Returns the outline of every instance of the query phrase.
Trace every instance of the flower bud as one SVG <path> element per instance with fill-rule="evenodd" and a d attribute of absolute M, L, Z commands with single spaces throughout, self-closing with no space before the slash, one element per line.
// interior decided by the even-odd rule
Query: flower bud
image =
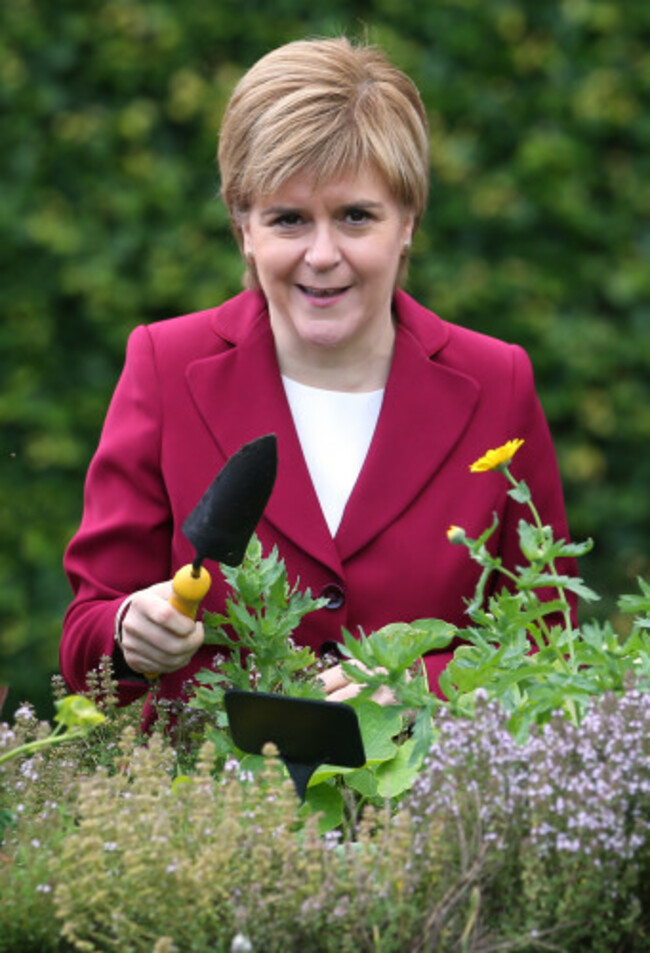
<path fill-rule="evenodd" d="M 460 544 L 464 542 L 466 538 L 466 534 L 464 529 L 456 525 L 453 524 L 449 526 L 447 533 L 447 539 L 453 544 Z"/>

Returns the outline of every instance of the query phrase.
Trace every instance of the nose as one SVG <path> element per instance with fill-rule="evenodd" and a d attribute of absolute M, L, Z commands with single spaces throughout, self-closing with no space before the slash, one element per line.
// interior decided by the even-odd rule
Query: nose
<path fill-rule="evenodd" d="M 305 261 L 312 268 L 317 271 L 329 270 L 337 265 L 341 259 L 341 255 L 335 230 L 330 224 L 316 224 L 311 233 L 310 240 L 305 255 Z"/>

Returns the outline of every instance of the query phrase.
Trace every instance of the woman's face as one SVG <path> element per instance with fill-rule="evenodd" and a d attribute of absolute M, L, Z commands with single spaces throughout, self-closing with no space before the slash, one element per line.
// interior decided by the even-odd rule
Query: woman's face
<path fill-rule="evenodd" d="M 400 260 L 413 232 L 413 218 L 393 199 L 380 175 L 371 168 L 316 187 L 309 174 L 297 174 L 276 191 L 255 201 L 242 224 L 245 254 L 254 260 L 259 281 L 268 302 L 270 317 L 281 364 L 284 352 L 307 362 L 325 349 L 342 356 L 362 355 L 367 348 L 374 350 L 384 342 L 392 347 L 393 334 L 391 304 Z"/>

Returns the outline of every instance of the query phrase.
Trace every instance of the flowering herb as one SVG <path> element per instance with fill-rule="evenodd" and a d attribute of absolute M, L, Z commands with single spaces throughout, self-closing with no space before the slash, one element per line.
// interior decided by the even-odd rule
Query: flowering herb
<path fill-rule="evenodd" d="M 570 950 L 574 953 L 646 953 L 650 855 L 650 694 L 631 689 L 595 698 L 579 727 L 557 714 L 520 744 L 512 736 L 503 706 L 478 691 L 472 718 L 458 717 L 448 705 L 436 714 L 436 738 L 410 789 L 396 807 L 365 807 L 350 826 L 320 836 L 314 816 L 302 816 L 293 787 L 270 752 L 255 776 L 231 758 L 215 778 L 216 753 L 210 742 L 200 746 L 192 772 L 181 778 L 177 773 L 177 754 L 168 737 L 156 734 L 143 746 L 133 728 L 125 729 L 116 748 L 114 767 L 90 771 L 80 765 L 78 746 L 54 747 L 22 762 L 30 770 L 3 777 L 2 792 L 22 799 L 16 822 L 7 830 L 0 861 L 3 930 L 0 940 L 1 953 L 58 953 L 67 947 L 90 951 L 228 951 L 239 934 L 257 951 L 313 950 L 328 953 L 366 949 L 394 953 L 410 950 L 523 951 Z M 20 712 L 15 734 L 36 721 L 28 712 Z M 53 805 L 51 797 L 64 773 L 69 779 Z M 1 725 L 0 742 L 10 729 Z"/>
<path fill-rule="evenodd" d="M 451 526 L 446 535 L 452 544 L 466 546 L 470 557 L 482 567 L 474 596 L 466 605 L 471 624 L 456 634 L 466 644 L 459 647 L 440 680 L 440 686 L 455 709 L 470 712 L 474 693 L 480 687 L 499 700 L 510 714 L 510 728 L 522 740 L 532 724 L 545 722 L 559 709 L 576 724 L 582 720 L 590 698 L 607 690 L 622 691 L 631 674 L 642 688 L 650 690 L 650 638 L 647 621 L 638 620 L 627 637 L 617 636 L 610 623 L 585 623 L 579 628 L 573 627 L 568 592 L 590 603 L 599 597 L 579 578 L 558 572 L 557 559 L 582 556 L 592 548 L 592 542 L 573 543 L 555 539 L 551 526 L 543 524 L 525 481 L 515 479 L 510 470 L 511 458 L 524 441 L 512 440 L 478 460 L 470 469 L 478 473 L 498 468 L 510 484 L 509 496 L 529 510 L 531 520 L 521 519 L 518 526 L 519 545 L 526 564 L 513 570 L 505 568 L 498 557 L 490 553 L 487 543 L 499 525 L 496 515 L 491 526 L 477 539 L 470 538 L 461 527 Z M 641 580 L 642 597 L 622 597 L 620 608 L 647 614 L 650 607 L 649 589 Z M 505 585 L 486 601 L 485 594 L 494 574 L 501 577 Z"/>
<path fill-rule="evenodd" d="M 497 469 L 502 470 L 509 466 L 515 454 L 524 443 L 523 439 L 517 438 L 506 442 L 505 444 L 498 448 L 489 450 L 479 459 L 470 465 L 470 472 L 485 472 Z"/>
<path fill-rule="evenodd" d="M 14 727 L 0 723 L 0 822 L 4 824 L 0 863 L 0 895 L 4 901 L 0 953 L 57 953 L 72 942 L 76 949 L 154 951 L 230 949 L 242 937 L 256 950 L 416 950 L 571 950 L 577 953 L 646 953 L 649 938 L 650 826 L 650 585 L 639 579 L 639 594 L 621 597 L 618 608 L 635 616 L 623 636 L 609 622 L 572 625 L 568 595 L 595 599 L 582 581 L 558 572 L 559 558 L 586 553 L 591 543 L 567 544 L 542 523 L 525 483 L 513 479 L 508 466 L 521 441 L 512 441 L 480 459 L 510 482 L 510 494 L 531 517 L 518 525 L 522 567 L 507 570 L 488 550 L 497 520 L 475 540 L 457 525 L 448 530 L 449 544 L 462 545 L 482 569 L 476 594 L 467 602 L 469 625 L 461 630 L 435 619 L 389 625 L 366 636 L 343 635 L 344 671 L 363 686 L 355 700 L 368 763 L 355 771 L 324 765 L 315 772 L 302 808 L 277 757 L 246 758 L 229 744 L 222 704 L 225 685 L 306 695 L 317 691 L 318 662 L 292 642 L 292 630 L 319 602 L 289 586 L 277 550 L 264 557 L 256 539 L 240 571 L 227 571 L 232 594 L 225 613 L 208 623 L 209 637 L 222 652 L 220 672 L 204 674 L 195 700 L 214 722 L 189 737 L 194 756 L 186 759 L 167 734 L 155 733 L 144 746 L 134 726 L 123 724 L 109 667 L 90 677 L 91 698 L 58 698 L 56 729 L 37 721 L 28 704 L 16 710 Z M 440 681 L 447 699 L 429 694 L 418 659 L 458 637 L 464 640 Z M 371 699 L 378 686 L 389 686 L 395 703 L 383 708 Z M 494 575 L 507 585 L 486 600 Z"/>
<path fill-rule="evenodd" d="M 93 729 L 106 720 L 104 715 L 98 710 L 92 700 L 82 695 L 70 695 L 56 702 L 57 713 L 54 718 L 58 723 L 57 727 L 47 736 L 25 743 L 0 754 L 0 765 L 5 762 L 17 757 L 34 754 L 42 749 L 65 742 L 84 737 L 90 733 Z"/>

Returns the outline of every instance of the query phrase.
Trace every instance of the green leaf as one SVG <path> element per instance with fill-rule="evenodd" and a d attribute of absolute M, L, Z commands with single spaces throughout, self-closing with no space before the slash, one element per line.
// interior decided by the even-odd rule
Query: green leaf
<path fill-rule="evenodd" d="M 517 502 L 523 504 L 529 504 L 532 498 L 530 490 L 526 482 L 522 480 L 517 483 L 517 485 L 508 491 L 508 495 Z"/>
<path fill-rule="evenodd" d="M 627 614 L 650 613 L 650 584 L 646 582 L 643 578 L 638 577 L 637 581 L 641 590 L 641 595 L 631 594 L 622 595 L 618 600 L 617 604 L 621 611 Z"/>
<path fill-rule="evenodd" d="M 441 619 L 433 618 L 429 619 L 418 619 L 411 623 L 411 629 L 419 635 L 423 633 L 418 643 L 419 654 L 415 655 L 414 660 L 429 652 L 441 650 L 447 648 L 457 635 L 457 627 Z"/>
<path fill-rule="evenodd" d="M 378 787 L 376 773 L 368 767 L 364 767 L 350 772 L 345 776 L 345 783 L 358 793 L 367 798 L 371 798 L 376 796 Z"/>
<path fill-rule="evenodd" d="M 381 706 L 373 701 L 368 700 L 353 706 L 357 712 L 367 763 L 378 763 L 393 758 L 397 746 L 392 739 L 400 732 L 402 725 L 402 719 L 398 711 L 392 706 Z"/>
<path fill-rule="evenodd" d="M 420 770 L 421 764 L 419 760 L 412 762 L 411 758 L 415 744 L 414 739 L 409 739 L 397 749 L 395 756 L 390 760 L 378 766 L 376 770 L 377 788 L 377 794 L 383 798 L 396 798 L 411 787 Z"/>
<path fill-rule="evenodd" d="M 80 695 L 70 695 L 55 702 L 56 711 L 55 720 L 67 728 L 79 728 L 90 729 L 106 721 L 106 716 L 99 711 L 94 703 L 90 698 Z"/>
<path fill-rule="evenodd" d="M 358 770 L 364 770 L 327 764 L 321 764 L 316 769 L 311 776 L 309 781 L 309 785 L 316 785 L 321 784 L 334 778 L 342 777 L 346 777 Z"/>
<path fill-rule="evenodd" d="M 538 572 L 531 570 L 521 570 L 519 585 L 523 588 L 529 589 L 554 587 L 560 589 L 564 589 L 573 592 L 586 601 L 591 602 L 600 600 L 600 596 L 587 586 L 581 578 L 549 572 Z"/>
<path fill-rule="evenodd" d="M 549 538 L 550 530 L 549 526 L 540 528 L 529 523 L 524 520 L 520 520 L 518 526 L 519 544 L 523 554 L 532 563 L 547 559 L 549 546 L 552 542 L 552 536 Z"/>
<path fill-rule="evenodd" d="M 564 557 L 580 557 L 590 552 L 594 548 L 594 543 L 592 539 L 588 539 L 582 542 L 567 542 L 563 540 L 559 540 L 549 549 L 549 558 Z"/>
<path fill-rule="evenodd" d="M 422 709 L 417 712 L 412 728 L 412 737 L 414 744 L 411 756 L 412 760 L 421 763 L 427 755 L 435 737 L 433 721 L 432 717 L 429 711 Z"/>
<path fill-rule="evenodd" d="M 344 803 L 342 795 L 336 786 L 329 782 L 308 785 L 304 802 L 300 809 L 299 814 L 302 818 L 312 813 L 320 815 L 318 820 L 319 832 L 323 834 L 338 827 L 342 824 L 344 815 Z"/>

